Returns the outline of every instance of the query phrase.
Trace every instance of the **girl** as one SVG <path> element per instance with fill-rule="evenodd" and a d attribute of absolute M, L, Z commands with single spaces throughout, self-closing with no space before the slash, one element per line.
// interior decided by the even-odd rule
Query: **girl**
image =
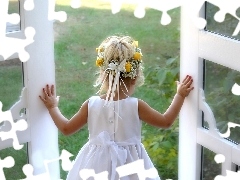
<path fill-rule="evenodd" d="M 151 108 L 147 103 L 142 100 L 132 97 L 135 87 L 143 84 L 144 80 L 142 70 L 142 55 L 141 50 L 138 46 L 138 42 L 127 36 L 122 37 L 116 36 L 111 36 L 104 40 L 97 49 L 97 56 L 96 65 L 99 66 L 99 76 L 96 82 L 96 86 L 100 85 L 100 96 L 94 96 L 85 101 L 77 113 L 69 120 L 62 115 L 58 107 L 58 101 L 55 95 L 54 86 L 47 86 L 43 90 L 43 96 L 39 97 L 45 105 L 58 129 L 65 135 L 69 135 L 76 132 L 88 122 L 89 140 L 82 148 L 77 156 L 73 166 L 68 175 L 67 179 L 72 180 L 82 179 L 81 170 L 88 169 L 93 169 L 96 174 L 106 171 L 108 172 L 108 179 L 114 180 L 119 178 L 119 174 L 116 170 L 117 167 L 142 159 L 144 162 L 145 169 L 150 169 L 154 167 L 141 142 L 141 120 L 160 128 L 169 128 L 176 118 L 180 110 L 185 99 L 193 88 L 191 85 L 193 81 L 191 76 L 186 76 L 182 83 L 178 82 L 176 95 L 175 95 L 171 104 L 164 114 L 162 114 Z M 132 180 L 139 179 L 136 173 L 120 178 Z M 151 179 L 160 179 L 158 176 Z"/>

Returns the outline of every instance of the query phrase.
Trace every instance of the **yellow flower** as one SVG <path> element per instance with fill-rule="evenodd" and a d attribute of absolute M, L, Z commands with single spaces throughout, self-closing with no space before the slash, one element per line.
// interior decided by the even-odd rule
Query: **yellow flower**
<path fill-rule="evenodd" d="M 104 60 L 101 58 L 100 58 L 96 60 L 96 66 L 98 66 L 98 67 L 103 65 Z"/>
<path fill-rule="evenodd" d="M 140 60 L 142 55 L 140 54 L 142 53 L 136 52 L 135 53 L 133 57 L 135 60 Z"/>
<path fill-rule="evenodd" d="M 130 72 L 131 70 L 131 63 L 129 62 L 128 61 L 125 65 L 126 72 Z"/>

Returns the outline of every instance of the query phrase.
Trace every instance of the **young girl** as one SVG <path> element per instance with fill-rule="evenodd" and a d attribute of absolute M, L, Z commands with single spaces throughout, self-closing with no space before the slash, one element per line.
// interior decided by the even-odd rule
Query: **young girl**
<path fill-rule="evenodd" d="M 182 83 L 178 82 L 176 95 L 175 95 L 171 104 L 164 114 L 162 114 L 151 108 L 147 103 L 142 100 L 132 97 L 135 87 L 141 85 L 144 81 L 142 70 L 142 55 L 141 50 L 138 46 L 138 42 L 127 36 L 122 37 L 112 36 L 104 40 L 97 49 L 97 56 L 96 65 L 99 66 L 99 76 L 96 85 L 100 85 L 100 96 L 95 96 L 91 97 L 84 102 L 78 112 L 69 120 L 62 115 L 58 107 L 58 101 L 55 95 L 54 86 L 46 86 L 43 90 L 43 96 L 39 96 L 48 110 L 54 122 L 60 131 L 65 135 L 69 135 L 75 133 L 87 123 L 89 131 L 89 140 L 82 148 L 77 156 L 73 166 L 68 175 L 67 179 L 72 180 L 82 179 L 80 171 L 86 169 L 93 169 L 96 174 L 106 171 L 108 172 L 108 179 L 114 180 L 119 179 L 119 175 L 115 168 L 143 159 L 145 169 L 150 169 L 154 167 L 150 159 L 141 142 L 141 121 L 144 121 L 154 126 L 161 128 L 169 128 L 176 118 L 181 108 L 185 98 L 193 88 L 191 85 L 193 80 L 190 76 L 186 76 Z M 120 178 L 132 180 L 139 179 L 137 173 Z M 160 179 L 159 177 L 151 179 Z"/>

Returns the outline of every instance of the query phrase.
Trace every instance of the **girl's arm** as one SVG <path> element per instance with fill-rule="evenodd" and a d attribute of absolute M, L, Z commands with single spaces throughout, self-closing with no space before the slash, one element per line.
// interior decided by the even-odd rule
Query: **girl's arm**
<path fill-rule="evenodd" d="M 77 113 L 69 120 L 63 116 L 61 112 L 58 107 L 58 101 L 55 95 L 54 88 L 53 84 L 51 87 L 51 89 L 47 84 L 46 88 L 43 88 L 43 92 L 44 96 L 39 96 L 48 110 L 50 115 L 52 118 L 54 122 L 57 127 L 64 135 L 68 135 L 72 134 L 77 131 L 81 128 L 87 123 L 88 111 L 88 100 L 83 103 L 83 104 Z"/>
<path fill-rule="evenodd" d="M 154 126 L 164 128 L 169 128 L 175 120 L 179 113 L 184 101 L 185 97 L 187 97 L 191 90 L 193 90 L 193 86 L 192 88 L 191 85 L 193 81 L 191 76 L 186 76 L 182 83 L 178 83 L 177 92 L 171 104 L 164 114 L 162 114 L 152 108 L 145 102 L 141 100 L 138 101 L 139 115 L 140 119 Z"/>

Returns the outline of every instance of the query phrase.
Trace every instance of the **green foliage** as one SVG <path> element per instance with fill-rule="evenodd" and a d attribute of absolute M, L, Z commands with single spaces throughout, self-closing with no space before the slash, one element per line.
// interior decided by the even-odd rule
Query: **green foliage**
<path fill-rule="evenodd" d="M 166 179 L 169 178 L 173 179 L 177 179 L 178 167 L 178 137 L 179 131 L 178 126 L 178 122 L 175 122 L 171 128 L 167 129 L 158 129 L 157 133 L 151 134 L 148 133 L 148 130 L 143 131 L 143 143 L 150 156 L 159 172 L 162 179 Z M 158 89 L 158 95 L 163 98 L 170 103 L 173 97 L 176 92 L 176 85 L 175 81 L 178 80 L 179 72 L 179 57 L 166 59 L 166 65 L 162 67 L 158 66 L 153 66 L 148 68 L 146 77 L 146 81 L 149 86 L 155 89 Z"/>
<path fill-rule="evenodd" d="M 158 66 L 152 66 L 147 69 L 146 80 L 150 87 L 154 88 L 159 89 L 159 96 L 163 97 L 169 101 L 170 103 L 172 99 L 172 98 L 176 91 L 176 82 L 174 81 L 177 81 L 179 76 L 179 58 L 178 56 L 176 57 L 167 59 L 166 61 L 166 65 L 162 67 Z"/>
<path fill-rule="evenodd" d="M 159 22 L 159 11 L 148 9 L 144 18 L 140 19 L 135 18 L 133 14 L 134 8 L 127 6 L 123 6 L 120 12 L 114 15 L 111 14 L 110 5 L 96 0 L 92 1 L 83 0 L 82 7 L 78 10 L 74 10 L 68 6 L 56 5 L 57 11 L 66 11 L 68 15 L 68 19 L 64 24 L 55 22 L 55 37 L 56 35 L 55 47 L 57 94 L 61 96 L 60 101 L 60 108 L 66 117 L 71 117 L 74 112 L 76 112 L 82 102 L 97 91 L 97 89 L 93 89 L 92 85 L 95 79 L 94 74 L 97 69 L 94 66 L 96 56 L 95 49 L 103 39 L 110 35 L 120 33 L 132 36 L 141 43 L 139 45 L 142 49 L 144 57 L 145 72 L 148 72 L 149 65 L 162 64 L 164 60 L 163 56 L 177 56 L 179 53 L 179 21 L 180 7 L 169 12 L 172 19 L 171 24 L 163 27 Z M 133 95 L 146 101 L 154 108 L 166 109 L 166 103 L 164 98 L 160 101 L 155 97 L 164 97 L 155 91 L 160 87 L 152 88 L 152 83 L 148 83 L 148 78 L 145 85 L 138 89 L 138 87 Z M 59 145 L 60 149 L 66 149 L 73 154 L 76 155 L 79 149 L 85 142 L 85 129 L 84 129 L 72 137 L 63 137 L 60 133 L 59 140 Z M 156 128 L 145 125 L 143 127 L 145 139 L 150 141 L 156 134 Z M 167 178 L 172 177 L 171 173 L 177 174 L 177 164 L 175 171 L 167 173 L 168 169 L 164 163 L 158 173 L 163 177 L 162 172 L 165 172 Z M 154 155 L 150 149 L 147 149 L 151 158 L 154 160 Z M 65 180 L 66 173 L 61 171 L 61 178 Z M 93 2 L 95 4 L 95 8 L 90 7 Z M 175 87 L 174 79 L 171 87 Z M 158 52 L 161 48 L 161 53 Z M 98 22 L 100 18 L 101 23 Z"/>
<path fill-rule="evenodd" d="M 178 135 L 179 131 L 178 127 L 178 123 L 176 121 L 170 129 L 159 129 L 157 133 L 153 134 L 148 134 L 146 130 L 144 131 L 143 132 L 143 143 L 156 168 L 157 168 L 162 179 L 166 179 L 169 178 L 173 179 L 177 179 L 178 165 Z"/>
<path fill-rule="evenodd" d="M 61 96 L 59 104 L 59 107 L 64 115 L 69 119 L 76 112 L 85 100 L 96 93 L 98 89 L 93 89 L 93 85 L 95 78 L 95 71 L 98 69 L 94 67 L 96 55 L 95 49 L 103 39 L 110 35 L 121 33 L 132 36 L 139 41 L 139 45 L 143 50 L 145 70 L 148 72 L 148 67 L 157 64 L 162 64 L 166 56 L 176 57 L 179 53 L 179 27 L 180 7 L 168 12 L 172 19 L 171 23 L 167 26 L 164 26 L 159 23 L 159 11 L 151 9 L 146 9 L 146 13 L 145 17 L 141 19 L 137 19 L 133 14 L 135 6 L 123 4 L 121 11 L 113 16 L 111 13 L 111 4 L 105 2 L 94 0 L 90 1 L 86 0 L 82 0 L 82 5 L 80 9 L 74 9 L 69 6 L 71 0 L 57 0 L 56 11 L 65 11 L 68 16 L 67 21 L 63 23 L 57 21 L 54 23 L 55 41 L 54 49 L 55 53 L 56 77 L 56 82 L 57 94 Z M 15 75 L 16 70 L 6 68 L 12 68 L 12 64 L 7 67 L 0 67 L 1 80 L 0 99 L 3 103 L 5 111 L 18 99 L 22 88 L 21 68 L 16 71 L 20 73 Z M 65 137 L 59 132 L 59 146 L 60 152 L 63 148 L 67 150 L 76 156 L 79 150 L 87 140 L 89 130 L 85 127 L 74 135 Z M 152 88 L 152 84 L 146 81 L 147 84 L 136 90 L 135 94 L 138 98 L 143 99 L 156 109 L 166 109 L 168 104 L 164 98 L 160 100 L 155 97 L 164 97 L 158 92 L 159 86 Z M 143 127 L 145 140 L 152 141 L 151 138 L 155 137 L 156 133 L 161 133 L 156 128 L 145 125 Z M 171 177 L 171 173 L 177 173 L 177 170 L 167 173 L 168 167 L 163 164 L 159 173 L 163 177 Z M 10 174 L 18 178 L 23 176 L 13 173 L 8 173 L 7 178 L 11 179 Z M 16 160 L 27 159 L 18 152 L 18 157 L 14 158 Z M 154 160 L 154 154 L 152 150 L 148 148 L 150 157 Z M 66 179 L 67 172 L 61 171 L 61 178 Z M 21 169 L 23 165 L 19 166 L 19 173 L 23 173 Z M 13 155 L 8 150 L 3 153 Z M 175 88 L 174 79 L 171 86 Z M 6 92 L 12 96 L 5 96 Z M 14 170 L 11 167 L 10 171 Z"/>

